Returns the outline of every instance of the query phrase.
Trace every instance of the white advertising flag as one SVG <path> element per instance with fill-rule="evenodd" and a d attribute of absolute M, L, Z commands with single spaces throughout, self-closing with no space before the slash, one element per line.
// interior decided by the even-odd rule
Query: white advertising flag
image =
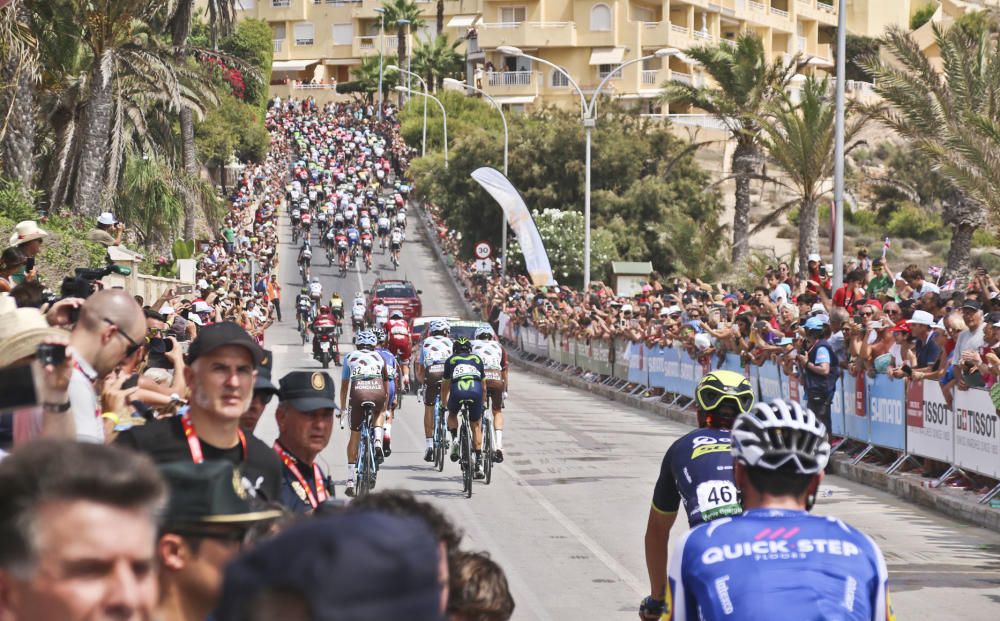
<path fill-rule="evenodd" d="M 529 276 L 536 286 L 556 285 L 543 243 L 529 211 L 518 191 L 502 173 L 490 167 L 482 167 L 472 172 L 471 176 L 494 198 L 501 207 L 508 223 L 516 235 L 518 243 L 522 251 Z"/>

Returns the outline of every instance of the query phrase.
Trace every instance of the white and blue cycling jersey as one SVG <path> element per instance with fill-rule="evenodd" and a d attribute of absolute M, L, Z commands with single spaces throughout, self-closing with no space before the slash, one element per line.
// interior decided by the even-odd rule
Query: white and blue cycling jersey
<path fill-rule="evenodd" d="M 741 516 L 720 518 L 697 527 L 685 534 L 670 557 L 664 621 L 832 621 L 893 621 L 885 560 L 877 545 L 866 535 L 835 518 L 811 515 L 804 511 L 769 509 L 750 509 Z"/>

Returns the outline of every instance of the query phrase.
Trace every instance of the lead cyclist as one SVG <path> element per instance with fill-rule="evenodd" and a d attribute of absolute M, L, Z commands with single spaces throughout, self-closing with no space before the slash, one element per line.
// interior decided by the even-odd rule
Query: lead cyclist
<path fill-rule="evenodd" d="M 696 619 L 704 621 L 843 620 L 893 621 L 886 564 L 880 549 L 870 538 L 836 518 L 810 515 L 831 452 L 825 427 L 808 408 L 776 398 L 737 418 L 732 431 L 735 482 L 741 492 L 745 512 L 740 516 L 721 518 L 685 533 L 671 558 L 663 619 L 681 621 Z"/>

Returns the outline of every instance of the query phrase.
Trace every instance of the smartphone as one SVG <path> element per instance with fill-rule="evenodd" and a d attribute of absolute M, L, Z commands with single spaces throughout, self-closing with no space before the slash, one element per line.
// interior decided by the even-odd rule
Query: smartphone
<path fill-rule="evenodd" d="M 184 294 L 191 294 L 194 290 L 194 285 L 187 284 L 185 285 L 179 285 L 175 287 L 175 294 L 179 295 Z"/>
<path fill-rule="evenodd" d="M 43 367 L 48 365 L 52 365 L 56 366 L 64 363 L 66 359 L 66 346 L 61 344 L 49 344 L 43 343 L 37 347 L 37 358 Z"/>
<path fill-rule="evenodd" d="M 907 364 L 905 364 L 901 366 L 901 372 L 908 377 L 912 377 L 912 368 Z"/>
<path fill-rule="evenodd" d="M 35 257 L 28 257 L 25 264 L 25 274 L 33 270 L 35 265 Z"/>
<path fill-rule="evenodd" d="M 784 346 L 793 344 L 794 340 L 790 337 L 784 337 L 779 340 L 777 344 L 781 346 Z"/>

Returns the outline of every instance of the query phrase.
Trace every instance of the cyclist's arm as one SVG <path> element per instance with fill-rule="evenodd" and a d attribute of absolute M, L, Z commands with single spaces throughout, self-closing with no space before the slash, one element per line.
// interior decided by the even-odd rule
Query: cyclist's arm
<path fill-rule="evenodd" d="M 443 377 L 441 383 L 440 393 L 441 403 L 443 404 L 447 404 L 450 391 L 451 374 L 454 368 L 449 359 L 445 364 Z"/>
<path fill-rule="evenodd" d="M 343 365 L 342 377 L 340 395 L 340 409 L 345 411 L 347 398 L 349 395 L 350 385 L 350 370 L 349 365 L 345 362 Z"/>
<path fill-rule="evenodd" d="M 688 621 L 689 617 L 683 569 L 684 563 L 685 550 L 691 531 L 686 531 L 677 543 L 674 554 L 670 558 L 665 596 L 667 607 L 665 618 L 671 621 Z M 693 615 L 696 610 L 691 610 Z M 692 615 L 692 619 L 697 618 Z"/>
<path fill-rule="evenodd" d="M 680 496 L 671 466 L 673 452 L 669 449 L 661 464 L 660 474 L 655 486 L 645 536 L 645 551 L 647 568 L 650 584 L 650 595 L 658 601 L 664 597 L 666 584 L 668 543 L 670 530 L 675 522 L 680 504 Z"/>

